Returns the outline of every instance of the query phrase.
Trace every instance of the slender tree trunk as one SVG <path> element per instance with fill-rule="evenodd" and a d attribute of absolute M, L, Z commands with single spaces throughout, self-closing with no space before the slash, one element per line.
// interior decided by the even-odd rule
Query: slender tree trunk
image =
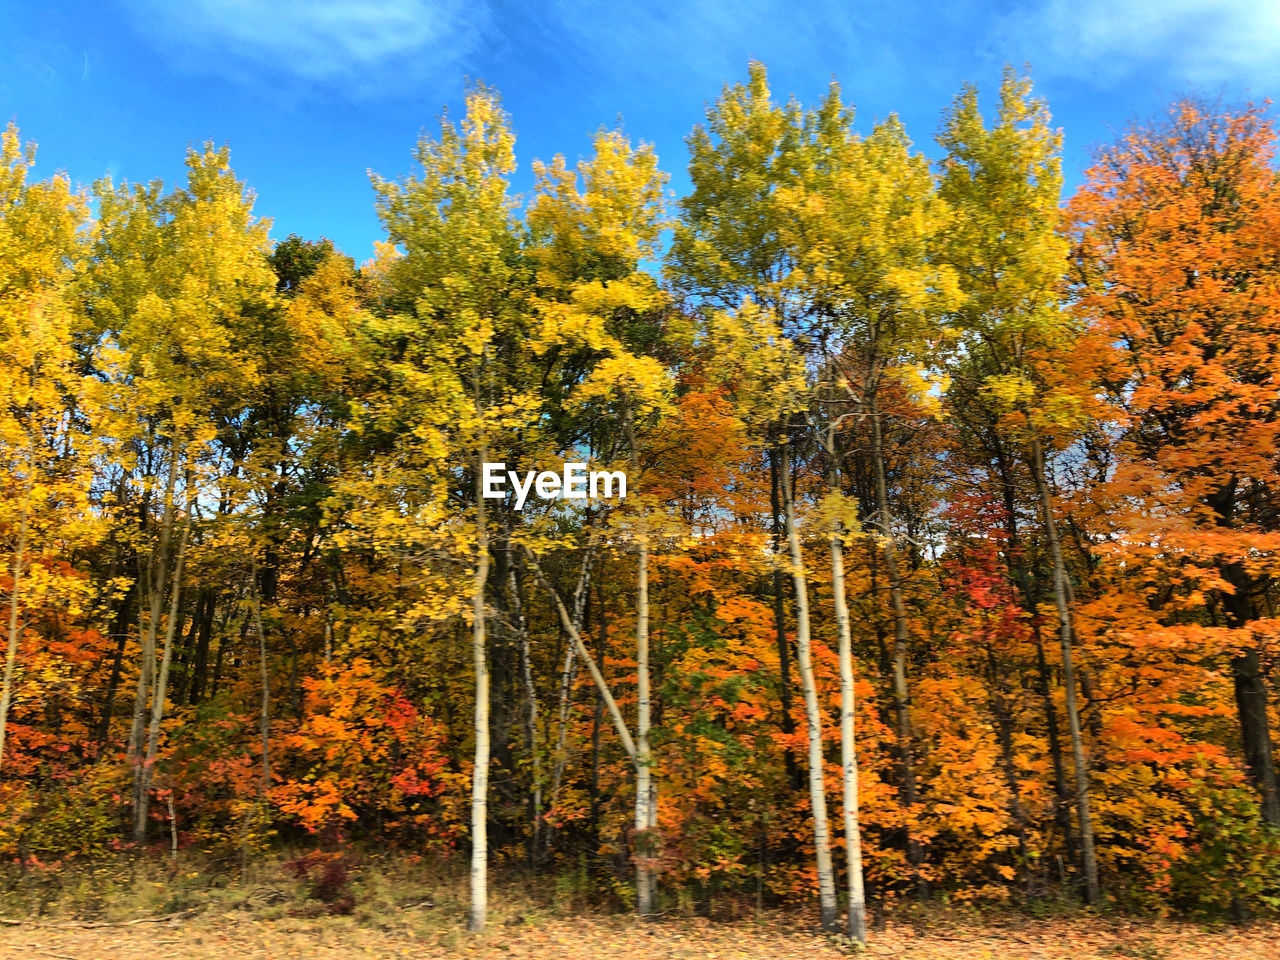
<path fill-rule="evenodd" d="M 874 390 L 868 390 L 872 434 L 871 456 L 875 482 L 878 523 L 883 539 L 883 556 L 893 612 L 894 629 L 893 668 L 893 685 L 901 768 L 901 799 L 909 814 L 917 802 L 910 698 L 906 670 L 909 641 L 908 621 L 896 549 L 893 537 L 883 450 L 883 436 L 877 399 Z M 909 861 L 916 873 L 918 886 L 922 895 L 927 891 L 918 870 L 922 859 L 919 845 L 908 826 L 906 830 L 906 846 Z"/>
<path fill-rule="evenodd" d="M 470 871 L 470 908 L 468 928 L 473 933 L 484 932 L 487 920 L 487 815 L 488 771 L 490 759 L 489 724 L 489 680 L 486 653 L 486 589 L 490 560 L 485 503 L 482 486 L 483 469 L 481 465 L 487 458 L 487 447 L 482 441 L 479 461 L 476 465 L 476 507 L 477 553 L 473 595 L 473 621 L 472 642 L 475 679 L 474 755 L 471 822 L 472 848 Z M 477 378 L 477 405 L 479 409 L 479 387 Z"/>
<path fill-rule="evenodd" d="M 656 820 L 649 739 L 651 718 L 648 567 L 649 563 L 649 540 L 646 520 L 642 506 L 639 522 L 637 569 L 637 610 L 636 633 L 637 665 L 636 783 L 635 838 L 637 913 L 642 917 L 652 916 L 654 909 L 654 879 L 651 864 L 654 851 L 652 829 Z M 625 420 L 630 450 L 630 466 L 634 483 L 639 479 L 638 451 L 632 411 L 628 407 Z"/>
<path fill-rule="evenodd" d="M 174 657 L 174 663 L 171 669 L 172 680 L 171 685 L 174 701 L 179 704 L 184 703 L 191 672 L 191 664 L 194 654 L 201 612 L 204 605 L 203 588 L 198 591 L 194 601 L 191 605 L 190 623 L 184 640 L 180 632 L 176 640 L 177 646 Z M 186 609 L 184 605 L 179 620 L 180 625 L 187 622 Z"/>
<path fill-rule="evenodd" d="M 642 918 L 653 914 L 653 877 L 650 862 L 652 855 L 653 796 L 649 739 L 651 714 L 649 662 L 649 607 L 647 534 L 641 533 L 637 566 L 638 580 L 636 637 L 637 645 L 637 659 L 636 794 L 635 822 L 636 840 L 635 848 L 636 860 L 637 912 Z"/>
<path fill-rule="evenodd" d="M 1068 857 L 1074 864 L 1076 860 L 1076 847 L 1070 823 L 1071 798 L 1067 785 L 1059 725 L 1051 690 L 1050 671 L 1045 653 L 1038 606 L 1022 548 L 1016 512 L 1015 482 L 1011 463 L 1001 447 L 996 452 L 997 468 L 1000 474 L 1001 494 L 1005 510 L 1005 527 L 1008 538 L 1009 567 L 1020 593 L 1024 610 L 1029 618 L 1036 658 L 1036 687 L 1045 716 L 1047 737 L 1054 778 L 1054 821 L 1061 834 Z"/>
<path fill-rule="evenodd" d="M 1019 538 L 1016 488 L 1010 460 L 998 435 L 993 433 L 994 456 L 1004 511 L 1003 522 L 1007 536 L 1005 551 L 1006 564 L 1020 597 L 1022 606 L 1029 619 L 1040 668 L 1037 685 L 1045 712 L 1050 749 L 1055 772 L 1054 818 L 1062 833 L 1069 852 L 1073 852 L 1069 815 L 1056 717 L 1051 695 L 1036 605 Z M 987 646 L 987 656 L 992 684 L 991 702 L 998 721 L 1005 777 L 1011 796 L 1011 811 L 1018 829 L 1020 859 L 1024 867 L 1023 898 L 1030 893 L 1030 864 L 1026 814 L 1020 795 L 1012 740 L 1014 719 L 1005 696 L 1005 684 L 992 648 Z"/>
<path fill-rule="evenodd" d="M 158 751 L 161 725 L 164 717 L 168 679 L 177 635 L 184 561 L 191 528 L 192 512 L 192 497 L 188 480 L 188 496 L 187 509 L 171 580 L 169 613 L 165 633 L 163 653 L 152 695 L 152 707 L 141 773 L 134 828 L 135 843 L 145 843 L 150 803 L 150 794 Z"/>
<path fill-rule="evenodd" d="M 219 692 L 228 645 L 228 634 L 234 617 L 239 611 L 240 598 L 238 597 L 225 617 L 221 628 L 218 632 L 218 644 L 210 692 L 210 698 L 216 698 Z M 249 614 L 243 617 L 239 635 L 239 639 L 242 643 L 248 634 Z"/>
<path fill-rule="evenodd" d="M 525 547 L 525 552 L 532 570 L 555 606 L 562 626 L 576 652 L 576 656 L 585 664 L 599 692 L 629 760 L 635 764 L 637 752 L 634 740 L 619 707 L 594 658 L 583 642 L 579 631 L 558 593 L 545 574 L 532 551 Z"/>
<path fill-rule="evenodd" d="M 565 652 L 561 669 L 557 702 L 555 750 L 552 759 L 552 773 L 550 785 L 550 805 L 553 809 L 558 802 L 560 791 L 568 761 L 567 746 L 569 719 L 573 686 L 576 678 L 577 657 L 576 648 L 571 638 L 566 638 Z M 549 830 L 545 838 L 549 845 L 551 837 Z"/>
<path fill-rule="evenodd" d="M 488 616 L 495 629 L 487 631 L 487 658 L 490 700 L 489 712 L 491 757 L 489 779 L 492 802 L 507 810 L 524 799 L 518 785 L 511 741 L 509 735 L 513 719 L 518 724 L 522 709 L 519 703 L 519 656 L 518 645 L 510 628 L 511 617 L 505 585 L 507 578 L 506 551 L 501 548 L 501 525 L 494 511 L 488 511 L 490 524 L 498 533 L 496 540 L 491 536 L 491 544 L 498 543 L 491 551 L 490 576 L 496 586 L 488 601 L 492 605 Z M 504 841 L 507 830 L 500 817 L 497 827 L 499 845 Z"/>
<path fill-rule="evenodd" d="M 210 649 L 219 595 L 214 589 L 206 589 L 203 605 L 199 610 L 199 630 L 192 659 L 191 674 L 187 692 L 187 701 L 189 705 L 195 705 L 203 699 L 208 682 Z"/>
<path fill-rule="evenodd" d="M 110 727 L 122 673 L 124 653 L 127 645 L 129 625 L 132 618 L 132 611 L 138 590 L 138 580 L 136 576 L 122 597 L 112 617 L 108 635 L 116 639 L 116 644 L 103 705 L 102 714 L 96 738 L 99 746 L 105 747 L 110 733 Z M 132 558 L 132 566 L 137 573 L 136 554 Z"/>
<path fill-rule="evenodd" d="M 150 637 L 147 625 L 143 620 L 143 612 L 140 606 L 139 613 L 140 657 L 138 678 L 135 688 L 135 700 L 127 748 L 127 763 L 133 774 L 133 801 L 136 808 L 139 779 L 139 752 L 142 748 L 146 721 L 146 710 L 155 662 L 154 637 Z M 148 562 L 149 569 L 155 562 L 153 556 Z M 157 605 L 149 601 L 149 608 Z"/>
<path fill-rule="evenodd" d="M 586 665 L 595 685 L 600 698 L 606 708 L 628 758 L 637 770 L 637 781 L 641 770 L 638 749 L 619 707 L 594 658 L 584 643 L 577 625 L 569 613 L 559 595 L 542 570 L 533 552 L 525 546 L 525 552 L 531 568 L 554 604 L 562 626 L 576 652 L 576 656 Z M 656 798 L 651 779 L 648 789 L 642 794 L 637 786 L 637 804 L 636 823 L 638 829 L 651 835 L 656 827 Z M 653 890 L 650 886 L 650 903 Z"/>
<path fill-rule="evenodd" d="M 530 869 L 536 869 L 542 817 L 542 802 L 543 772 L 537 738 L 538 714 L 538 698 L 532 670 L 529 632 L 514 557 L 510 555 L 510 535 L 508 530 L 507 560 L 508 584 L 519 644 L 520 665 L 526 700 L 525 725 L 526 748 L 531 761 L 530 810 L 531 825 L 527 856 Z"/>
<path fill-rule="evenodd" d="M 254 624 L 258 640 L 261 697 L 260 714 L 261 760 L 260 802 L 265 809 L 271 778 L 269 746 L 270 724 L 270 696 L 267 654 L 262 616 L 262 594 L 258 582 L 259 571 L 255 556 L 252 562 L 251 575 L 252 579 Z"/>
<path fill-rule="evenodd" d="M 598 688 L 595 692 L 591 737 L 590 812 L 591 839 L 595 847 L 599 848 L 600 778 L 600 761 L 601 721 L 604 708 L 603 700 Z M 602 662 L 605 655 L 608 627 L 607 613 L 602 581 L 596 580 L 596 617 L 598 624 L 596 658 Z"/>
<path fill-rule="evenodd" d="M 637 771 L 636 830 L 643 835 L 652 835 L 656 827 L 656 789 L 650 776 L 644 787 L 640 786 L 642 773 L 650 764 L 640 762 L 640 748 L 631 733 L 612 693 L 559 595 L 542 570 L 535 555 L 526 546 L 525 551 L 535 575 L 553 601 L 562 625 L 576 651 L 576 655 L 586 666 L 607 709 L 627 755 Z M 641 857 L 641 850 L 637 849 L 637 877 L 638 911 L 642 916 L 652 914 L 652 873 Z M 642 620 L 645 624 L 644 652 L 646 673 L 648 652 L 647 626 L 648 620 L 647 555 L 644 551 L 645 562 L 641 569 L 645 578 L 642 584 L 643 610 Z M 649 911 L 640 910 L 640 895 L 647 891 Z M 649 720 L 647 703 L 641 714 L 647 738 Z M 643 696 L 648 699 L 647 682 Z M 647 877 L 642 877 L 642 866 Z"/>
<path fill-rule="evenodd" d="M 790 740 L 796 730 L 792 710 L 791 679 L 790 674 L 791 654 L 785 630 L 784 583 L 783 572 L 776 564 L 771 574 L 775 638 L 779 662 L 781 726 L 788 739 L 784 752 L 784 762 L 788 781 L 797 791 L 801 784 L 801 775 Z M 771 445 L 768 452 L 771 483 L 771 507 L 772 545 L 775 553 L 781 553 L 783 536 L 780 504 L 778 466 L 778 450 Z"/>
<path fill-rule="evenodd" d="M 123 659 L 127 638 L 128 614 L 115 616 L 112 622 L 114 628 L 110 635 L 116 637 L 116 648 L 114 653 L 97 734 L 97 741 L 100 746 L 105 746 L 110 733 L 111 722 L 123 667 Z"/>
<path fill-rule="evenodd" d="M 785 528 L 789 551 L 796 602 L 797 640 L 797 655 L 806 713 L 809 748 L 809 786 L 814 825 L 815 851 L 822 928 L 832 933 L 839 930 L 838 906 L 831 854 L 823 764 L 822 721 L 812 663 L 807 584 L 801 545 L 795 521 L 795 510 L 790 471 L 789 449 L 785 444 L 782 448 L 781 467 Z"/>
<path fill-rule="evenodd" d="M 171 859 L 176 860 L 178 856 L 179 843 L 176 814 L 173 796 L 174 787 L 171 783 L 169 787 L 166 791 L 166 801 L 170 827 L 171 843 Z"/>
<path fill-rule="evenodd" d="M 883 618 L 880 614 L 880 604 L 881 588 L 879 582 L 879 570 L 881 562 L 879 547 L 874 538 L 869 538 L 867 553 L 867 565 L 869 580 L 868 596 L 871 600 L 879 666 L 882 675 L 889 675 L 892 671 L 892 658 L 887 644 Z M 874 518 L 869 518 L 873 524 Z"/>
<path fill-rule="evenodd" d="M 566 644 L 559 685 L 555 750 L 552 760 L 552 774 L 550 779 L 549 806 L 553 809 L 557 804 L 568 760 L 567 739 L 573 687 L 577 669 L 577 651 L 573 640 L 568 638 Z M 573 610 L 571 621 L 576 630 L 581 631 L 586 607 L 586 600 L 591 582 L 591 573 L 595 553 L 593 536 L 582 557 L 577 584 L 573 596 Z M 553 832 L 549 829 L 544 832 L 545 848 L 549 849 Z"/>
<path fill-rule="evenodd" d="M 163 607 L 175 510 L 174 499 L 178 469 L 177 439 L 171 448 L 159 541 L 148 557 L 149 590 L 147 623 L 141 626 L 141 659 L 127 756 L 133 775 L 133 804 L 135 837 L 138 833 L 138 823 L 145 823 L 145 818 L 138 815 L 148 803 L 143 796 L 145 777 L 144 766 L 147 713 L 156 666 L 156 643 Z"/>
<path fill-rule="evenodd" d="M 1047 481 L 1043 449 L 1038 439 L 1031 442 L 1031 468 L 1040 503 L 1043 523 L 1052 561 L 1055 602 L 1059 618 L 1065 696 L 1076 783 L 1076 802 L 1086 899 L 1091 905 L 1099 902 L 1100 894 L 1090 810 L 1089 775 L 1076 699 L 1076 684 L 1072 653 L 1072 618 L 1068 598 L 1067 575 L 1053 510 L 1052 499 Z"/>
<path fill-rule="evenodd" d="M 219 693 L 228 643 L 229 632 L 236 617 L 239 613 L 240 596 L 236 595 L 228 604 L 220 624 L 215 630 L 214 634 L 217 640 L 217 647 L 208 695 L 210 699 L 216 698 Z M 242 641 L 247 635 L 248 615 L 242 622 L 240 637 Z"/>
<path fill-rule="evenodd" d="M 30 482 L 28 481 L 23 499 L 18 542 L 11 569 L 12 580 L 9 607 L 7 644 L 2 688 L 0 692 L 0 766 L 2 768 L 8 716 L 10 709 L 18 648 L 22 629 L 19 598 L 23 573 L 25 568 L 25 558 L 28 547 L 30 524 Z"/>
<path fill-rule="evenodd" d="M 1037 659 L 1037 690 L 1041 698 L 1046 717 L 1046 728 L 1054 774 L 1055 795 L 1054 814 L 1056 823 L 1063 835 L 1063 841 L 1069 858 L 1075 863 L 1077 854 L 1074 834 L 1071 828 L 1070 813 L 1073 802 L 1067 782 L 1061 735 L 1051 689 L 1051 677 L 1040 624 L 1033 604 L 1032 629 Z"/>
<path fill-rule="evenodd" d="M 848 889 L 849 900 L 847 934 L 859 945 L 866 944 L 866 911 L 859 818 L 858 768 L 855 733 L 855 699 L 851 628 L 846 592 L 843 552 L 843 530 L 838 518 L 832 525 L 829 538 L 831 559 L 833 599 L 838 631 L 838 654 L 841 689 L 841 743 L 844 829 L 848 862 Z M 827 438 L 828 468 L 832 494 L 840 495 L 839 468 L 836 457 L 835 423 L 829 428 Z"/>

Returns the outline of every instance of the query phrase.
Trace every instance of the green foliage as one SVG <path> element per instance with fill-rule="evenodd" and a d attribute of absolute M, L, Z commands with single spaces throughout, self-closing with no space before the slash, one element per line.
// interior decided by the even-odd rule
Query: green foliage
<path fill-rule="evenodd" d="M 1187 840 L 1190 855 L 1169 866 L 1167 894 L 1175 911 L 1214 918 L 1240 915 L 1243 911 L 1273 915 L 1280 911 L 1280 829 L 1261 822 L 1257 796 L 1245 787 L 1194 784 L 1188 788 L 1187 802 L 1191 809 L 1192 823 Z"/>

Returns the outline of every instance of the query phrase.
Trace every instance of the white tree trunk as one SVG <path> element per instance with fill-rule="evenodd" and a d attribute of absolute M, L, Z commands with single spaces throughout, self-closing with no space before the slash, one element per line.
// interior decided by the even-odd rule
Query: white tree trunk
<path fill-rule="evenodd" d="M 797 657 L 805 703 L 808 737 L 809 781 L 815 840 L 815 850 L 822 928 L 829 931 L 838 931 L 838 907 L 832 862 L 824 777 L 821 714 L 812 666 L 809 608 L 803 555 L 795 520 L 795 507 L 790 472 L 790 449 L 784 444 L 782 448 L 781 476 L 784 498 L 784 518 L 796 598 L 797 640 Z"/>
<path fill-rule="evenodd" d="M 525 551 L 531 568 L 556 607 L 561 624 L 576 652 L 577 657 L 585 663 L 606 707 L 629 760 L 634 764 L 637 756 L 635 742 L 618 706 L 594 659 L 582 639 L 578 629 L 557 592 L 546 576 L 532 551 L 526 547 Z"/>
<path fill-rule="evenodd" d="M 477 525 L 477 558 L 473 594 L 473 654 L 475 678 L 474 755 L 471 826 L 472 848 L 470 871 L 470 908 L 468 928 L 473 933 L 484 932 L 487 920 L 487 792 L 490 755 L 489 720 L 489 682 L 486 651 L 486 611 L 485 594 L 490 562 L 486 514 L 482 486 L 482 469 L 477 462 L 476 485 Z M 488 454 L 482 444 L 481 463 Z"/>
<path fill-rule="evenodd" d="M 526 746 L 530 756 L 532 781 L 530 794 L 531 812 L 531 833 L 529 849 L 529 866 L 535 868 L 541 829 L 543 798 L 542 794 L 544 777 L 537 733 L 539 712 L 537 690 L 532 671 L 531 656 L 531 642 L 518 579 L 516 573 L 515 559 L 510 549 L 510 532 L 507 536 L 507 553 L 508 587 L 510 593 L 519 644 L 520 664 L 526 700 Z"/>
<path fill-rule="evenodd" d="M 270 722 L 270 698 L 267 656 L 261 609 L 261 598 L 258 580 L 258 570 L 255 556 L 251 569 L 255 625 L 258 641 L 260 666 L 261 702 L 260 728 L 261 742 L 261 767 L 260 800 L 265 808 L 271 778 L 269 746 Z"/>
<path fill-rule="evenodd" d="M 577 656 L 587 666 L 627 755 L 637 770 L 637 783 L 634 824 L 637 835 L 637 911 L 642 917 L 653 913 L 653 888 L 652 873 L 646 859 L 649 855 L 648 838 L 652 837 L 657 825 L 656 806 L 656 789 L 651 774 L 648 738 L 650 718 L 648 663 L 648 595 L 647 576 L 648 554 L 647 546 L 642 546 L 640 565 L 640 599 L 638 607 L 638 623 L 643 623 L 643 629 L 637 630 L 639 676 L 643 678 L 638 712 L 637 737 L 633 737 L 607 683 L 582 639 L 579 631 L 555 588 L 546 577 L 532 551 L 525 547 L 531 569 L 554 603 L 562 626 Z"/>
<path fill-rule="evenodd" d="M 654 801 L 649 740 L 651 703 L 649 664 L 649 621 L 648 550 L 647 535 L 642 533 L 639 544 L 637 619 L 636 631 L 638 700 L 636 738 L 636 772 L 635 839 L 637 912 L 642 918 L 653 915 L 653 876 L 650 863 L 653 854 L 652 833 L 655 822 Z"/>
<path fill-rule="evenodd" d="M 549 799 L 549 807 L 554 808 L 558 801 L 564 773 L 568 761 L 567 738 L 572 691 L 576 675 L 578 661 L 575 643 L 570 638 L 566 644 L 559 689 L 555 751 L 552 760 L 552 772 Z M 571 621 L 575 629 L 580 632 L 584 618 L 585 606 L 591 579 L 591 571 L 595 553 L 593 527 L 592 538 L 583 555 L 580 567 L 578 581 L 573 597 L 573 609 Z M 549 848 L 551 837 L 551 831 L 547 830 L 545 837 Z"/>
<path fill-rule="evenodd" d="M 654 852 L 656 817 L 655 787 L 652 777 L 652 759 L 649 742 L 651 715 L 648 566 L 649 562 L 649 544 L 647 523 L 642 506 L 639 522 L 637 573 L 637 620 L 636 624 L 637 682 L 635 845 L 637 912 L 641 917 L 650 917 L 654 911 L 654 877 L 651 865 Z M 630 466 L 633 482 L 639 481 L 640 471 L 633 414 L 628 403 L 625 420 L 630 452 Z"/>
<path fill-rule="evenodd" d="M 848 862 L 849 901 L 847 931 L 849 936 L 859 944 L 866 945 L 865 897 L 859 822 L 858 768 L 856 748 L 854 676 L 850 617 L 847 603 L 843 554 L 842 525 L 838 519 L 833 522 L 830 535 L 833 599 L 838 631 L 838 654 L 841 689 L 841 743 L 844 829 Z M 834 425 L 828 432 L 827 448 L 830 459 L 831 490 L 834 495 L 840 492 Z"/>

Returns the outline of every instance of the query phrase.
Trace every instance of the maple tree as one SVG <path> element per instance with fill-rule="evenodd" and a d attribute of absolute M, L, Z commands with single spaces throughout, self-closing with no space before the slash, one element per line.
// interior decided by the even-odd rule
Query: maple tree
<path fill-rule="evenodd" d="M 1098 159 L 1086 186 L 1073 201 L 1073 282 L 1080 312 L 1095 335 L 1117 345 L 1097 359 L 1120 433 L 1106 496 L 1122 508 L 1108 525 L 1114 556 L 1143 568 L 1152 585 L 1141 588 L 1158 619 L 1171 626 L 1209 625 L 1223 631 L 1223 649 L 1231 652 L 1231 670 L 1246 762 L 1268 824 L 1280 825 L 1280 802 L 1272 753 L 1268 696 L 1255 635 L 1267 633 L 1277 542 L 1272 490 L 1276 472 L 1275 393 L 1276 274 L 1273 227 L 1280 201 L 1272 160 L 1276 135 L 1272 124 L 1257 107 L 1212 113 L 1206 106 L 1186 100 L 1172 107 L 1165 123 L 1134 128 Z"/>

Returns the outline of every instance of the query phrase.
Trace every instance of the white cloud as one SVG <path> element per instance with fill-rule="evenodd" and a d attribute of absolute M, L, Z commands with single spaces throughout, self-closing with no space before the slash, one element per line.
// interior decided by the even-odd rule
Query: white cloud
<path fill-rule="evenodd" d="M 465 0 L 186 0 L 128 0 L 135 20 L 161 47 L 184 59 L 194 53 L 198 59 L 191 65 L 203 70 L 237 74 L 249 67 L 312 83 L 340 85 L 369 93 L 392 83 L 404 73 L 415 77 L 455 65 L 474 49 L 488 20 L 484 4 Z"/>
<path fill-rule="evenodd" d="M 1280 80 L 1280 2 L 1251 0 L 1043 0 L 1027 9 L 1007 15 L 998 22 L 995 36 L 1001 57 L 1029 59 L 1037 72 L 1113 84 L 1139 73 L 1155 73 L 1171 81 L 1206 86 L 1237 84 L 1254 88 Z"/>

